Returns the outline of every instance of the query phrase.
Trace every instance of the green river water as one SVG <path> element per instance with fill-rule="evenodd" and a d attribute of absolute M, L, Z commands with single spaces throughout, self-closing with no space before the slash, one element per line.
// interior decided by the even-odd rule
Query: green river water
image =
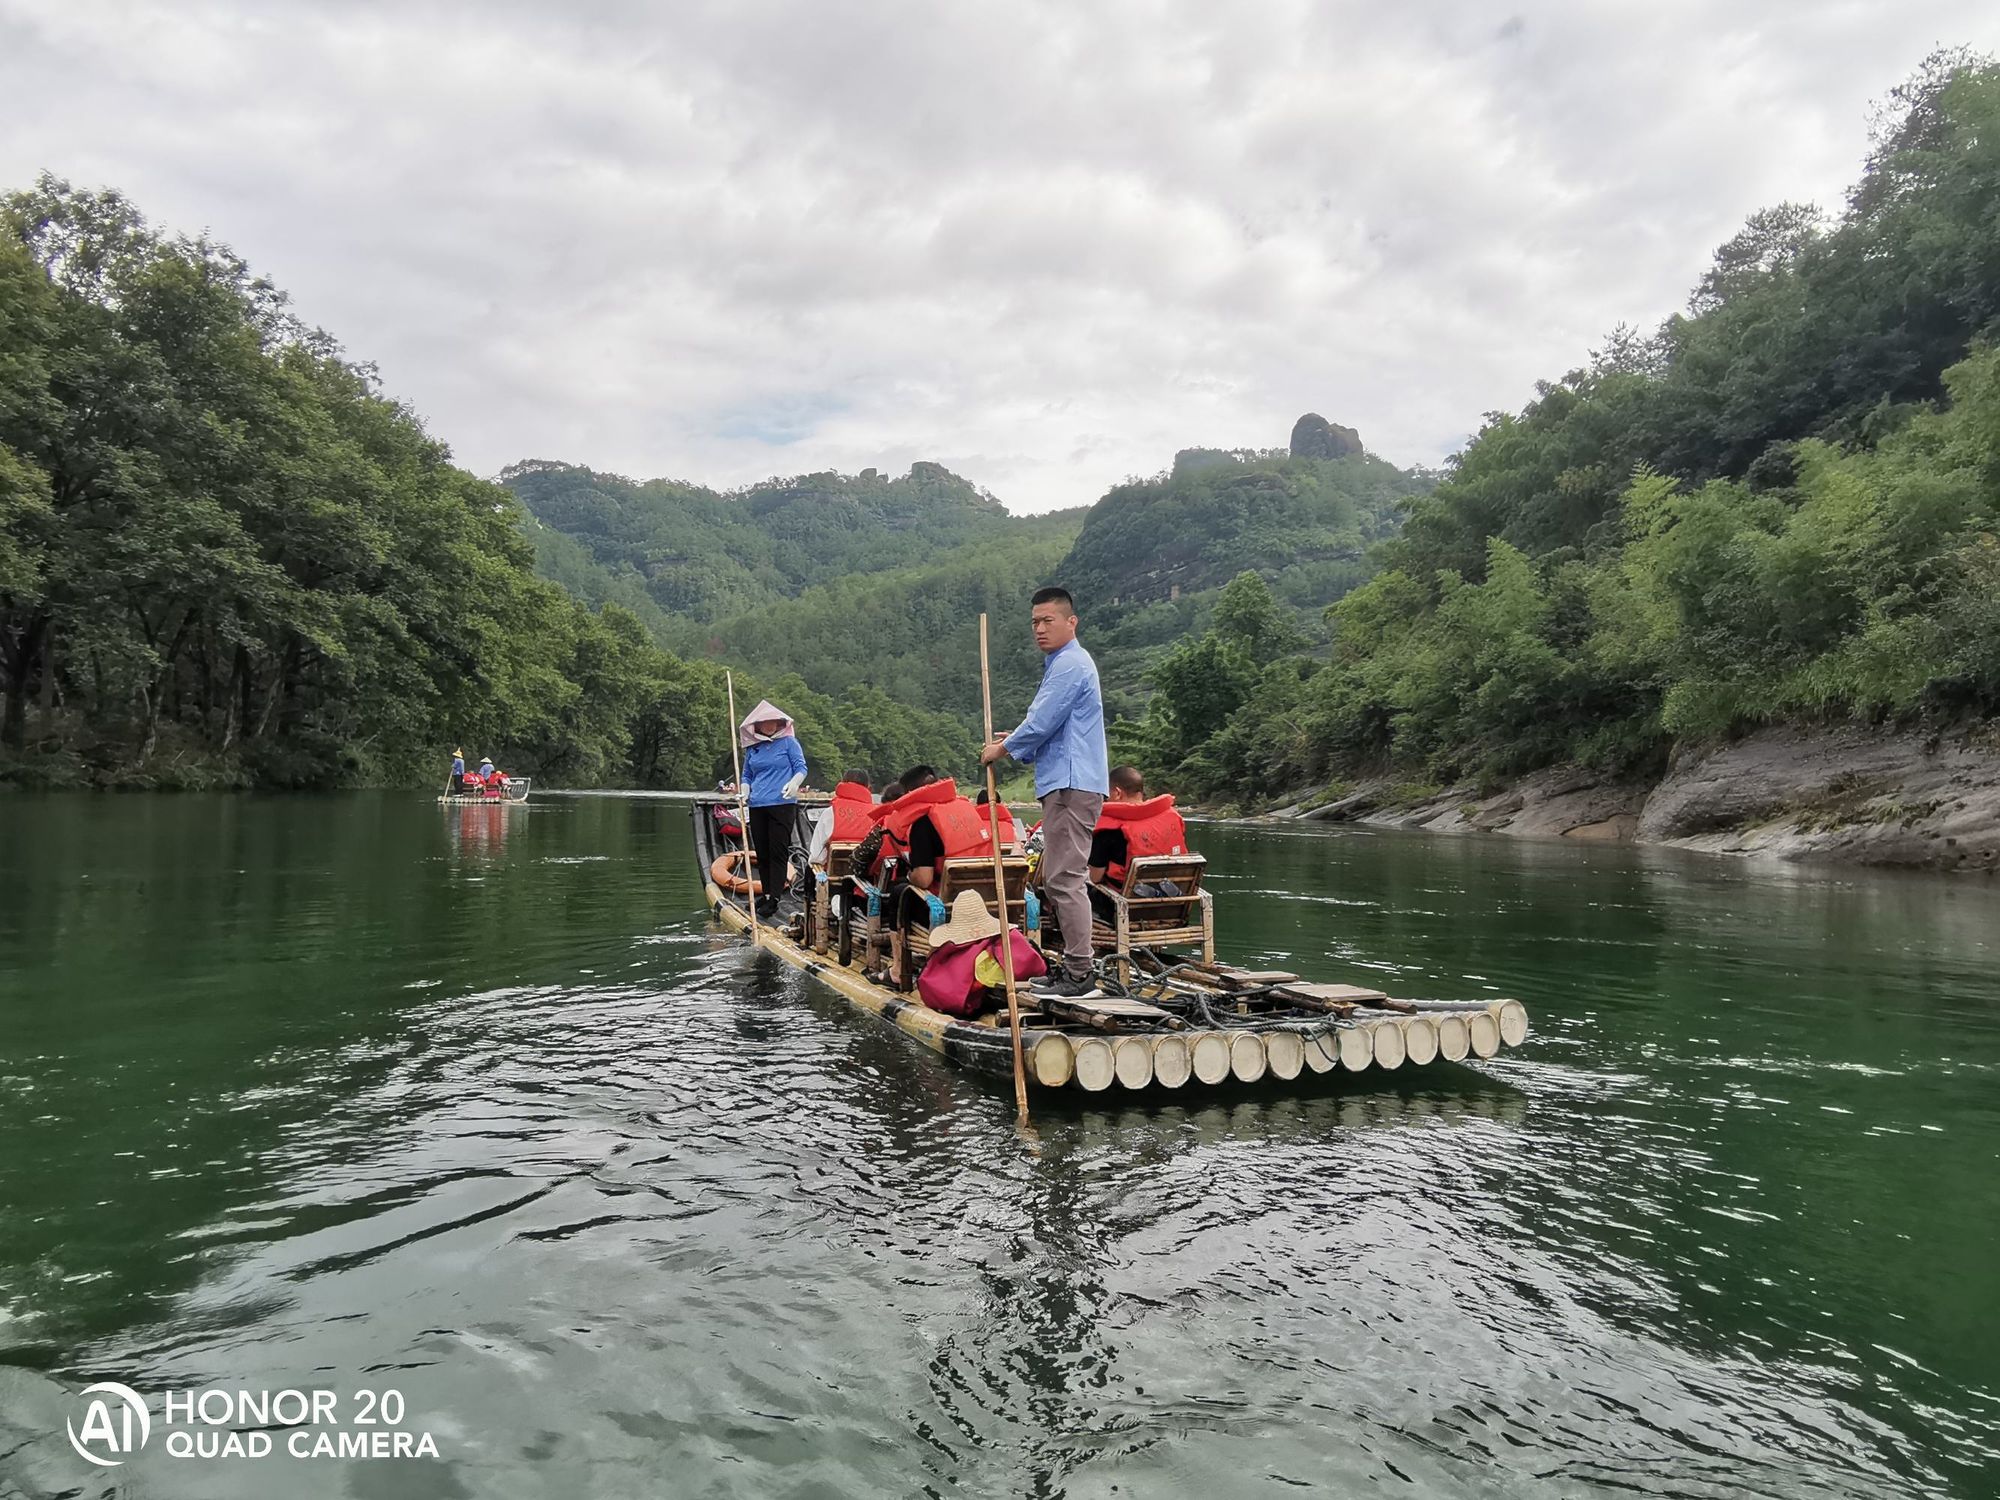
<path fill-rule="evenodd" d="M 0 1496 L 1025 1495 L 1918 1496 L 2000 1494 L 2000 885 L 1550 843 L 1299 828 L 1205 827 L 1225 956 L 1437 998 L 1522 997 L 1534 1021 L 1529 1044 L 1490 1063 L 1141 1102 L 1039 1098 L 1033 1135 L 1017 1135 L 1007 1086 L 967 1075 L 714 928 L 701 906 L 684 803 L 627 797 L 556 798 L 523 810 L 453 809 L 390 795 L 310 799 L 109 797 L 0 798 Z M 93 1380 L 162 1392 L 333 1390 L 343 1420 L 389 1389 L 438 1457 L 290 1457 L 175 1457 L 162 1431 L 118 1469 L 89 1465 L 64 1435 Z"/>

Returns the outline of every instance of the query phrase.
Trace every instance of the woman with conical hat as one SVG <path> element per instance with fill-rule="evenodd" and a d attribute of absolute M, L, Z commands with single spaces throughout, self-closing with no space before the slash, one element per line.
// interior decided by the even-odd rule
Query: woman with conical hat
<path fill-rule="evenodd" d="M 749 807 L 749 833 L 758 872 L 777 872 L 775 877 L 764 877 L 764 894 L 757 898 L 759 916 L 770 917 L 776 915 L 785 872 L 790 862 L 798 792 L 806 780 L 807 766 L 792 719 L 767 700 L 760 700 L 739 726 L 739 743 L 743 751 L 742 766 Z"/>

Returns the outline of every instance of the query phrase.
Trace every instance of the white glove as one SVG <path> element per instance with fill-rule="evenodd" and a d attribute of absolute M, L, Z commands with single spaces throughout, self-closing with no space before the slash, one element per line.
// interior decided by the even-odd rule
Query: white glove
<path fill-rule="evenodd" d="M 796 774 L 785 783 L 781 790 L 781 797 L 785 800 L 793 799 L 806 780 L 806 773 L 802 772 Z"/>

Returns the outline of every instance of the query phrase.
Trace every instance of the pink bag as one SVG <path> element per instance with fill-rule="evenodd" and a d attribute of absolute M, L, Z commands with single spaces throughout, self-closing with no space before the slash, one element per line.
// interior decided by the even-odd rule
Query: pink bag
<path fill-rule="evenodd" d="M 974 979 L 974 967 L 980 954 L 990 952 L 999 960 L 999 940 L 996 936 L 976 943 L 947 945 L 933 950 L 918 980 L 919 995 L 928 1008 L 960 1018 L 975 1016 L 984 1010 L 988 991 Z M 1016 928 L 1009 930 L 1017 982 L 1023 982 L 1044 975 L 1048 969 L 1041 955 Z"/>

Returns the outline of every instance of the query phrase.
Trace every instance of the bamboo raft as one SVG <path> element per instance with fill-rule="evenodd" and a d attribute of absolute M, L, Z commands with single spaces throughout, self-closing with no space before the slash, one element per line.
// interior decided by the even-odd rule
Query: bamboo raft
<path fill-rule="evenodd" d="M 1529 1015 L 1515 999 L 1463 1002 L 1404 1000 L 1365 986 L 1305 982 L 1295 974 L 1179 960 L 1141 948 L 1134 951 L 1134 983 L 1090 1002 L 1036 1001 L 1023 992 L 1023 1040 L 1029 1081 L 1042 1090 L 1173 1090 L 1192 1085 L 1287 1083 L 1309 1074 L 1350 1073 L 1489 1058 L 1526 1040 Z M 793 931 L 805 903 L 787 894 L 776 918 L 760 923 L 761 946 L 870 1014 L 878 1015 L 960 1066 L 1004 1078 L 1012 1076 L 1011 1040 L 1004 1012 L 972 1020 L 950 1017 L 865 976 L 859 963 L 845 964 L 802 943 Z M 726 930 L 748 934 L 753 924 L 742 898 L 722 891 L 707 874 L 716 857 L 740 844 L 719 834 L 713 810 L 722 803 L 710 800 L 694 804 L 695 845 L 709 906 Z M 802 826 L 794 847 L 807 844 Z"/>
<path fill-rule="evenodd" d="M 503 797 L 490 797 L 483 794 L 441 794 L 437 799 L 440 805 L 470 806 L 484 805 L 497 806 L 510 806 L 527 803 L 532 778 L 509 778 Z"/>

